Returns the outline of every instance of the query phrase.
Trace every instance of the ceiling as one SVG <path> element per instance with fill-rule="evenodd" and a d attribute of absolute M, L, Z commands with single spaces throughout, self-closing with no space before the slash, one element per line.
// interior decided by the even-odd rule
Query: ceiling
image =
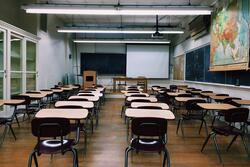
<path fill-rule="evenodd" d="M 107 27 L 141 27 L 143 26 L 154 27 L 156 20 L 155 16 L 102 16 L 80 15 L 55 15 L 63 22 L 64 26 L 84 26 Z M 189 0 L 37 0 L 41 3 L 62 4 L 101 4 L 117 5 L 118 3 L 121 5 L 178 5 L 189 5 Z M 159 16 L 159 25 L 165 27 L 174 27 L 185 28 L 188 22 L 190 22 L 195 16 Z M 209 6 L 216 0 L 190 0 L 191 5 L 200 5 Z"/>

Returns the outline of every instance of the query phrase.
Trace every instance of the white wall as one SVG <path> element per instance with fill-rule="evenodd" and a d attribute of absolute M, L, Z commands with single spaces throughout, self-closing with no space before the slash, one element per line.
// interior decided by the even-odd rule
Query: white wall
<path fill-rule="evenodd" d="M 71 64 L 72 58 L 70 61 L 68 57 L 70 53 L 70 48 L 68 45 L 68 40 L 65 36 L 65 34 L 61 34 L 56 32 L 56 26 L 61 24 L 59 20 L 54 16 L 48 15 L 48 32 L 38 31 L 38 35 L 41 39 L 38 44 L 38 56 L 39 54 L 38 61 L 38 89 L 48 88 L 52 87 L 59 82 L 61 82 L 66 73 L 72 73 L 72 62 Z"/>
<path fill-rule="evenodd" d="M 80 53 L 86 52 L 93 53 L 119 53 L 126 54 L 127 51 L 126 44 L 82 44 L 78 43 L 77 46 L 77 59 L 78 65 L 77 63 L 78 72 L 80 72 Z M 99 84 L 102 84 L 108 87 L 108 88 L 112 88 L 113 83 L 113 79 L 111 78 L 115 77 L 110 75 L 108 76 L 98 76 L 97 80 Z M 148 86 L 155 85 L 167 86 L 169 82 L 169 80 L 163 79 L 165 80 L 161 80 L 153 79 L 148 81 Z M 78 77 L 79 79 L 79 83 L 82 84 L 82 77 Z M 75 57 L 74 60 L 74 67 L 76 63 Z M 76 73 L 76 69 L 74 69 L 74 73 Z"/>
<path fill-rule="evenodd" d="M 230 94 L 230 96 L 240 97 L 244 99 L 250 99 L 249 95 L 250 91 L 250 87 L 243 86 L 239 86 L 220 84 L 215 84 L 198 82 L 194 82 L 186 81 L 185 83 L 192 87 L 198 88 L 204 90 L 211 90 L 217 93 L 225 93 Z M 195 41 L 191 39 L 189 39 L 180 44 L 175 47 L 173 52 L 173 56 L 178 56 L 186 53 L 197 48 L 199 48 L 210 43 L 210 35 L 207 35 Z M 171 83 L 176 84 L 181 84 L 185 81 L 174 81 Z"/>

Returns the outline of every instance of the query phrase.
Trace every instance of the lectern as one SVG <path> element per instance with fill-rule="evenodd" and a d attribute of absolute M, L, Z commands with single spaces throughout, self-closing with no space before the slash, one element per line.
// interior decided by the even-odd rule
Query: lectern
<path fill-rule="evenodd" d="M 96 71 L 88 70 L 87 70 L 83 72 L 83 87 L 84 89 L 88 87 L 90 87 L 97 84 L 95 83 L 97 82 L 96 80 L 97 74 L 96 76 Z"/>

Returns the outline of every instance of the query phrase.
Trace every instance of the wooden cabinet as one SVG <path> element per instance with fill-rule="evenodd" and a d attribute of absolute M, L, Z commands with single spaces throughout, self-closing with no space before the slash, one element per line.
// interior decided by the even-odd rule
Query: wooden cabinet
<path fill-rule="evenodd" d="M 87 70 L 83 72 L 83 87 L 84 89 L 88 87 L 90 87 L 94 85 L 96 85 L 97 81 L 97 75 L 96 71 L 88 70 Z"/>

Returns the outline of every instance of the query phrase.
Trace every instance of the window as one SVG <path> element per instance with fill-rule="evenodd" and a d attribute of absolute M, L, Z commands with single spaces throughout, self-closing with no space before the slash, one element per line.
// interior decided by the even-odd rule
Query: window
<path fill-rule="evenodd" d="M 26 46 L 27 50 L 26 48 L 26 90 L 36 90 L 36 43 L 30 42 L 32 41 L 27 41 Z"/>

